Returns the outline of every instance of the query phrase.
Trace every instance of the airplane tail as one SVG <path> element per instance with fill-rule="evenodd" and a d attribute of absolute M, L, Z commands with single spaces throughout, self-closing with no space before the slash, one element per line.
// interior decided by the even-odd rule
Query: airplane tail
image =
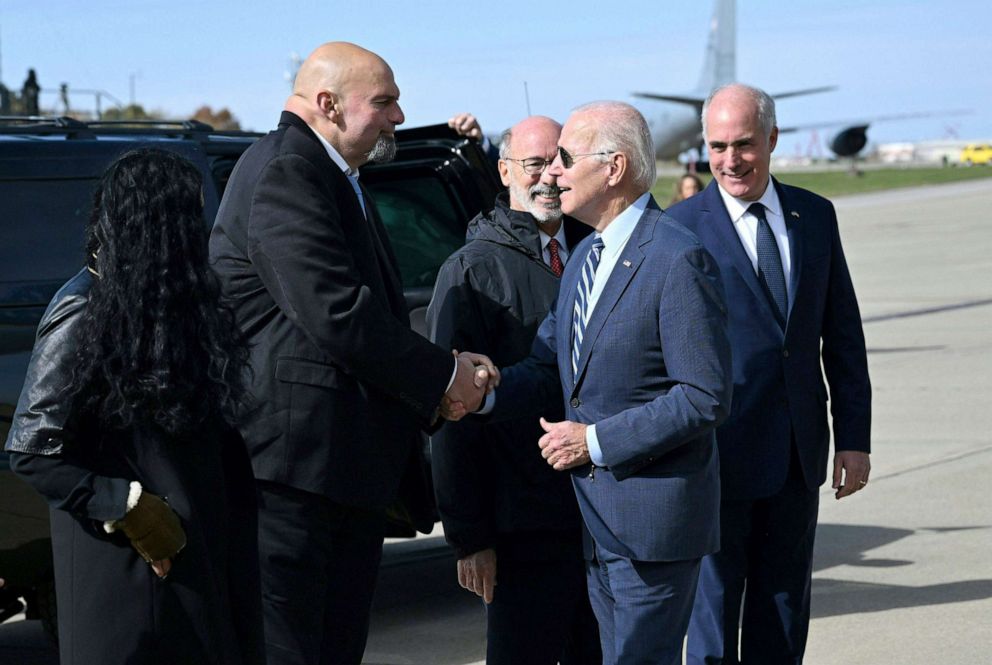
<path fill-rule="evenodd" d="M 704 62 L 696 89 L 692 93 L 678 95 L 641 92 L 631 93 L 635 97 L 684 104 L 701 109 L 706 98 L 713 89 L 736 80 L 736 0 L 716 0 L 711 21 Z"/>
<path fill-rule="evenodd" d="M 716 0 L 710 26 L 704 63 L 696 90 L 704 99 L 715 87 L 736 81 L 736 0 Z"/>
<path fill-rule="evenodd" d="M 700 109 L 708 95 L 716 88 L 736 81 L 736 0 L 716 0 L 711 20 L 704 62 L 696 89 L 690 93 L 677 95 L 642 92 L 631 93 L 634 97 L 684 104 Z M 835 90 L 837 86 L 822 86 L 777 93 L 770 95 L 776 99 L 820 93 Z"/>

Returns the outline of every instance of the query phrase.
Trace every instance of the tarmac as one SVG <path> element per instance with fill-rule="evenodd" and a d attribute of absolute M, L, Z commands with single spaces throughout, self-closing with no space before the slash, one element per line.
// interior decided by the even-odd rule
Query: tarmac
<path fill-rule="evenodd" d="M 950 665 L 992 663 L 992 447 L 992 179 L 928 187 L 889 191 L 836 199 L 842 238 L 862 309 L 873 389 L 872 474 L 865 491 L 837 502 L 828 486 L 822 490 L 814 567 L 812 615 L 806 664 Z M 478 665 L 485 657 L 485 618 L 480 602 L 456 585 L 454 562 L 439 533 L 430 536 L 387 545 L 365 661 L 369 665 Z M 0 664 L 53 663 L 50 648 L 42 647 L 38 622 L 0 625 Z"/>
<path fill-rule="evenodd" d="M 828 488 L 822 491 L 814 566 L 812 615 L 806 663 L 824 665 L 856 662 L 909 665 L 992 663 L 992 455 L 992 179 L 848 197 L 835 200 L 845 249 L 862 310 L 873 390 L 872 473 L 866 490 L 837 502 Z"/>

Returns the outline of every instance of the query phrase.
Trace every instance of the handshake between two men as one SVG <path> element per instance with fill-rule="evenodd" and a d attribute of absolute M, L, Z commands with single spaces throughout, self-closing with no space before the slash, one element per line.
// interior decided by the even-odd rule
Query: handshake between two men
<path fill-rule="evenodd" d="M 458 421 L 467 415 L 478 411 L 487 395 L 493 392 L 500 382 L 500 372 L 487 356 L 470 352 L 460 352 L 453 350 L 457 363 L 456 377 L 441 401 L 440 416 L 449 421 Z M 543 458 L 556 470 L 561 471 L 588 463 L 590 459 L 586 437 L 587 425 L 570 421 L 550 422 L 542 417 L 540 423 L 545 433 L 538 442 Z"/>

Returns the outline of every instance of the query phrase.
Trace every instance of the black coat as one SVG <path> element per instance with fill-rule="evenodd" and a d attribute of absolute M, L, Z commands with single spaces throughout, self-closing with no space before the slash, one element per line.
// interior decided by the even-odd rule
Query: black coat
<path fill-rule="evenodd" d="M 536 418 L 486 425 L 469 418 L 457 423 L 448 423 L 432 437 L 432 466 L 437 500 L 447 539 L 460 557 L 494 546 L 503 557 L 540 559 L 565 555 L 580 556 L 580 519 L 569 474 L 554 471 L 541 456 L 537 443 L 543 432 Z M 560 280 L 542 260 L 541 243 L 535 219 L 528 213 L 510 210 L 505 192 L 497 198 L 494 211 L 478 215 L 469 225 L 468 242 L 441 266 L 427 318 L 431 338 L 442 347 L 486 353 L 500 367 L 510 366 L 527 356 L 538 327 L 556 298 Z M 566 235 L 570 249 L 589 231 L 588 227 L 566 219 Z M 545 414 L 550 421 L 563 418 L 560 407 Z"/>
<path fill-rule="evenodd" d="M 26 380 L 7 442 L 13 470 L 45 496 L 50 505 L 62 665 L 100 663 L 216 663 L 264 663 L 258 570 L 256 505 L 251 470 L 241 437 L 218 416 L 189 439 L 180 441 L 151 425 L 111 431 L 77 412 L 62 391 L 70 380 L 78 329 L 91 277 L 83 270 L 57 293 L 41 322 Z M 143 490 L 167 498 L 187 534 L 187 545 L 175 558 L 167 580 L 159 580 L 121 532 L 107 534 L 102 523 L 124 517 L 130 482 L 140 482 Z"/>
<path fill-rule="evenodd" d="M 411 330 L 395 259 L 386 233 L 368 196 L 369 220 L 364 217 L 353 187 L 310 128 L 296 115 L 284 111 L 278 128 L 248 148 L 233 171 L 210 240 L 210 254 L 224 291 L 252 345 L 253 392 L 259 406 L 243 418 L 240 428 L 249 448 L 256 477 L 321 495 L 343 504 L 380 508 L 392 502 L 404 475 L 415 486 L 424 481 L 421 456 L 416 454 L 419 429 L 430 424 L 455 367 L 452 357 Z M 432 524 L 428 503 L 408 497 L 417 527 L 429 530 Z M 427 500 L 425 483 L 412 491 Z"/>

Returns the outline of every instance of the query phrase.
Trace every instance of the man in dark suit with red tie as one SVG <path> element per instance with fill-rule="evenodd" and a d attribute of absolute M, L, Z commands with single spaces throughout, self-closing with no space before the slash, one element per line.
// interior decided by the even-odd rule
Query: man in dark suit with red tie
<path fill-rule="evenodd" d="M 437 502 L 447 540 L 456 551 L 459 584 L 481 596 L 487 604 L 487 662 L 491 665 L 545 664 L 580 665 L 601 661 L 597 629 L 585 588 L 585 576 L 579 511 L 569 477 L 548 467 L 535 444 L 543 432 L 535 418 L 486 425 L 472 418 L 446 425 L 432 437 L 432 467 Z M 468 225 L 468 242 L 441 266 L 427 318 L 432 341 L 444 347 L 481 351 L 502 367 L 526 358 L 537 329 L 558 292 L 560 278 L 571 251 L 591 229 L 575 220 L 563 217 L 556 179 L 546 172 L 556 154 L 561 125 L 550 118 L 536 116 L 525 119 L 501 135 L 498 170 L 509 191 L 497 195 L 494 210 L 481 213 Z M 561 419 L 561 404 L 544 414 L 550 419 Z"/>
<path fill-rule="evenodd" d="M 250 147 L 232 173 L 209 245 L 224 290 L 250 343 L 254 408 L 244 415 L 240 428 L 250 452 L 258 487 L 261 572 L 268 663 L 360 663 L 367 638 L 371 600 L 382 547 L 386 507 L 393 503 L 401 486 L 410 490 L 408 500 L 423 481 L 417 431 L 434 423 L 442 397 L 464 397 L 472 405 L 482 401 L 471 360 L 431 344 L 410 329 L 395 258 L 373 203 L 358 179 L 358 168 L 369 161 L 387 161 L 395 152 L 394 128 L 405 120 L 391 69 L 380 57 L 351 43 L 328 43 L 315 50 L 301 66 L 278 128 Z M 421 529 L 432 526 L 426 505 L 408 501 L 403 511 Z"/>
<path fill-rule="evenodd" d="M 819 490 L 827 475 L 830 431 L 827 420 L 827 394 L 820 365 L 829 384 L 834 448 L 832 483 L 838 499 L 851 495 L 868 484 L 871 393 L 860 313 L 840 240 L 836 215 L 830 202 L 810 192 L 781 184 L 769 175 L 770 158 L 778 136 L 773 100 L 761 90 L 733 83 L 712 93 L 703 109 L 703 126 L 714 180 L 704 192 L 670 208 L 667 212 L 694 232 L 719 265 L 728 308 L 734 379 L 732 412 L 717 430 L 721 476 L 721 551 L 704 558 L 688 636 L 688 663 L 695 665 L 742 663 L 756 665 L 801 664 L 809 625 L 812 560 Z"/>

